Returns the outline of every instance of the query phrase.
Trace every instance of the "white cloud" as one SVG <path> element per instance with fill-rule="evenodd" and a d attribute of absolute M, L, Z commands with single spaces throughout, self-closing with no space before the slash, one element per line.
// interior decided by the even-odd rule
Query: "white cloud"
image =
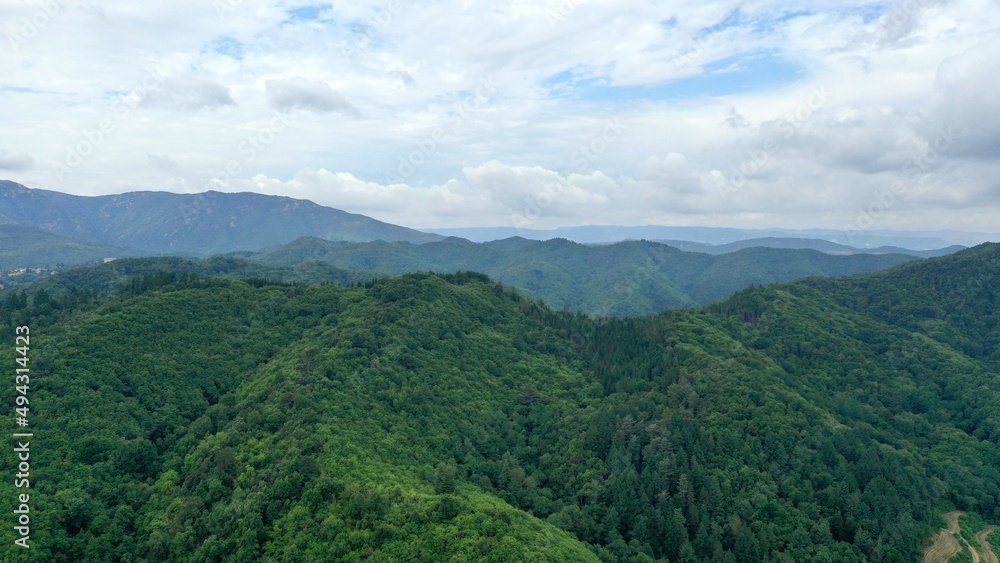
<path fill-rule="evenodd" d="M 178 109 L 189 111 L 195 111 L 205 109 L 217 109 L 221 107 L 234 105 L 229 89 L 225 86 L 211 79 L 199 76 L 187 76 L 183 77 L 167 77 L 142 100 L 144 104 L 169 106 Z"/>
<path fill-rule="evenodd" d="M 148 154 L 147 157 L 150 164 L 163 171 L 170 172 L 175 172 L 179 170 L 180 166 L 177 161 L 167 156 L 152 154 Z"/>
<path fill-rule="evenodd" d="M 21 153 L 13 153 L 5 149 L 0 149 L 0 170 L 19 171 L 28 170 L 34 167 L 35 163 L 34 158 L 29 155 Z"/>
<path fill-rule="evenodd" d="M 942 62 L 937 72 L 932 110 L 936 119 L 933 125 L 937 128 L 951 127 L 958 138 L 953 150 L 954 154 L 989 161 L 995 160 L 1000 154 L 1000 98 L 997 94 L 1000 90 L 1000 62 L 995 55 L 995 48 L 991 45 L 984 45 L 960 54 L 952 56 Z"/>
<path fill-rule="evenodd" d="M 281 80 L 266 80 L 266 91 L 268 100 L 271 106 L 277 110 L 286 112 L 296 108 L 301 108 L 321 113 L 332 112 L 337 112 L 360 116 L 359 110 L 347 101 L 343 94 L 334 90 L 326 82 L 313 82 L 300 77 Z"/>
<path fill-rule="evenodd" d="M 990 0 L 763 0 L 759 2 L 618 0 L 474 3 L 446 0 L 419 7 L 373 0 L 333 5 L 314 19 L 291 18 L 288 10 L 301 5 L 287 0 L 220 3 L 180 0 L 176 2 L 69 4 L 41 28 L 22 34 L 23 18 L 32 18 L 37 4 L 0 5 L 0 30 L 24 41 L 0 45 L 0 101 L 6 109 L 0 167 L 10 179 L 38 187 L 93 194 L 137 188 L 198 191 L 233 161 L 239 168 L 226 187 L 313 198 L 322 203 L 412 226 L 509 225 L 519 213 L 538 227 L 572 224 L 664 222 L 836 228 L 852 221 L 895 181 L 911 186 L 878 219 L 882 228 L 924 228 L 937 225 L 991 230 L 999 210 L 1000 70 L 992 49 L 1000 37 L 1000 7 Z M 73 172 L 57 183 L 50 168 L 110 117 L 114 127 Z M 572 156 L 599 136 L 607 119 L 620 120 L 623 133 L 581 167 Z M 293 117 L 281 132 L 265 133 L 277 109 Z M 944 129 L 958 137 L 924 163 Z M 164 79 L 153 90 L 141 91 L 152 64 Z M 125 116 L 117 110 L 123 100 L 143 101 Z M 475 93 L 484 80 L 496 86 L 487 97 Z M 262 139 L 258 150 L 245 151 L 247 139 Z M 398 171 L 419 150 L 419 165 Z M 822 88 L 826 100 L 816 103 L 812 88 Z"/>

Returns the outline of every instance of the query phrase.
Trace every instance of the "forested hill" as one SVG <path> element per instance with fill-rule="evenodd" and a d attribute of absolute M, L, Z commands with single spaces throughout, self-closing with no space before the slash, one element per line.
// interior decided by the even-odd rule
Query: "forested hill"
<path fill-rule="evenodd" d="M 34 267 L 55 267 L 67 264 L 80 264 L 100 261 L 106 258 L 113 258 L 125 255 L 132 256 L 145 256 L 153 253 L 126 248 L 78 240 L 51 233 L 43 230 L 16 224 L 0 224 L 0 273 L 6 273 L 17 268 Z"/>
<path fill-rule="evenodd" d="M 419 245 L 395 242 L 343 243 L 304 237 L 275 250 L 252 257 L 269 265 L 291 266 L 310 261 L 323 261 L 343 270 L 378 272 L 388 276 L 420 271 L 453 272 L 463 270 L 481 271 L 553 306 L 598 316 L 638 316 L 658 313 L 665 310 L 708 304 L 754 284 L 763 285 L 810 276 L 838 276 L 884 269 L 915 259 L 901 254 L 836 256 L 806 249 L 750 248 L 718 256 L 682 251 L 666 245 L 647 241 L 633 241 L 601 246 L 588 246 L 561 239 L 533 241 L 518 237 L 479 244 L 456 238 Z"/>
<path fill-rule="evenodd" d="M 868 288 L 814 281 L 747 290 L 711 306 L 643 318 L 595 320 L 528 301 L 480 274 L 413 274 L 354 287 L 286 285 L 177 276 L 96 300 L 53 294 L 37 305 L 9 298 L 0 310 L 6 348 L 0 348 L 0 360 L 14 366 L 13 326 L 31 326 L 32 549 L 0 542 L 2 561 L 247 561 L 400 560 L 427 561 L 916 561 L 941 512 L 956 508 L 1000 519 L 1000 377 L 985 355 L 970 355 L 879 313 L 877 295 L 923 287 L 945 263 L 989 276 L 1000 246 L 990 245 L 868 277 Z M 945 321 L 966 338 L 996 338 L 996 325 Z M 12 515 L 16 489 L 8 479 L 0 482 L 0 512 Z M 988 319 L 997 315 L 996 297 L 968 302 Z M 15 389 L 0 391 L 0 400 L 13 405 Z M 948 314 L 966 307 L 957 303 L 940 309 Z"/>
<path fill-rule="evenodd" d="M 835 296 L 839 303 L 852 309 L 872 315 L 882 321 L 926 334 L 973 357 L 987 359 L 1000 364 L 1000 252 L 1000 244 L 988 243 L 963 252 L 917 265 L 913 264 L 875 275 L 840 280 L 824 279 L 810 280 L 810 285 Z"/>

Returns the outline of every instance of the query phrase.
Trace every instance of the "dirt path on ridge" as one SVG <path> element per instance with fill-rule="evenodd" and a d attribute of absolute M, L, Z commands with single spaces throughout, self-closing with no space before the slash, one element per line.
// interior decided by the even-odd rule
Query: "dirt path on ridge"
<path fill-rule="evenodd" d="M 975 535 L 982 548 L 983 556 L 982 561 L 985 563 L 1000 563 L 1000 561 L 991 546 L 986 537 L 998 527 L 990 525 Z"/>
<path fill-rule="evenodd" d="M 943 515 L 947 522 L 947 528 L 940 530 L 933 538 L 932 545 L 927 548 L 924 553 L 924 563 L 946 563 L 955 555 L 961 551 L 961 544 L 959 543 L 958 536 L 960 532 L 960 527 L 958 523 L 958 517 L 964 513 L 958 511 L 953 511 Z"/>
<path fill-rule="evenodd" d="M 978 548 L 972 546 L 961 535 L 961 529 L 958 518 L 965 513 L 960 511 L 953 511 L 943 514 L 948 526 L 940 531 L 932 537 L 932 543 L 924 552 L 924 563 L 946 563 L 961 551 L 963 545 L 967 548 L 971 556 L 973 563 L 1000 563 L 996 554 L 987 540 L 987 536 L 997 528 L 997 526 L 988 526 L 975 535 L 979 544 Z"/>

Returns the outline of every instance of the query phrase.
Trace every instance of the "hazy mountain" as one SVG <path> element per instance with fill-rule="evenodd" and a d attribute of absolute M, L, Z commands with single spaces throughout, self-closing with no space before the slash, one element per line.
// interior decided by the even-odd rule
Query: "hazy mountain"
<path fill-rule="evenodd" d="M 10 182 L 0 182 L 0 214 L 22 225 L 34 227 L 65 236 L 159 253 L 202 256 L 239 250 L 253 250 L 287 243 L 301 236 L 314 236 L 330 240 L 366 241 L 377 240 L 394 240 L 418 243 L 440 240 L 442 236 L 425 233 L 326 207 L 304 200 L 250 193 L 231 193 L 176 194 L 164 192 L 135 192 L 116 195 L 85 197 L 29 188 Z"/>
<path fill-rule="evenodd" d="M 30 442 L 31 555 L 9 541 L 0 545 L 2 561 L 338 560 L 435 561 L 917 561 L 942 512 L 958 509 L 1000 519 L 1000 394 L 997 280 L 1000 245 L 985 246 L 843 281 L 824 279 L 747 290 L 703 308 L 640 318 L 595 320 L 528 301 L 480 274 L 414 274 L 355 287 L 289 285 L 200 278 L 164 269 L 166 259 L 128 260 L 136 277 L 111 298 L 99 298 L 87 274 L 59 291 L 6 292 L 0 300 L 0 338 L 14 342 L 14 326 L 30 326 L 30 429 L 45 439 Z M 0 481 L 0 508 L 12 513 L 20 490 L 12 479 Z M 0 401 L 13 405 L 21 390 L 0 387 Z M 0 347 L 0 359 L 11 365 L 20 351 Z"/>
<path fill-rule="evenodd" d="M 632 241 L 608 245 L 588 246 L 561 239 L 538 241 L 516 238 L 478 244 L 456 237 L 420 245 L 379 241 L 368 243 L 334 243 L 313 238 L 302 238 L 276 250 L 259 255 L 257 259 L 268 264 L 289 266 L 313 260 L 322 260 L 344 270 L 371 272 L 394 275 L 418 271 L 452 272 L 466 270 L 483 272 L 556 306 L 603 316 L 650 315 L 664 310 L 709 303 L 754 284 L 769 284 L 810 276 L 839 276 L 882 269 L 915 259 L 901 254 L 836 256 L 810 250 L 753 248 L 718 256 L 686 252 L 661 244 L 645 241 Z"/>
<path fill-rule="evenodd" d="M 84 264 L 101 260 L 105 258 L 116 258 L 126 256 L 145 256 L 151 253 L 146 251 L 77 240 L 32 227 L 8 223 L 0 225 L 0 271 L 7 271 L 15 268 L 28 267 L 51 267 Z"/>
<path fill-rule="evenodd" d="M 580 226 L 547 230 L 521 229 L 510 227 L 484 228 L 458 228 L 428 229 L 429 231 L 449 236 L 455 236 L 478 242 L 484 242 L 517 236 L 535 240 L 548 240 L 554 238 L 564 238 L 582 243 L 605 243 L 629 240 L 680 240 L 718 245 L 732 243 L 748 239 L 773 238 L 794 238 L 819 239 L 860 248 L 875 248 L 885 246 L 894 246 L 914 250 L 932 250 L 955 245 L 971 246 L 987 241 L 1000 241 L 1000 233 L 968 233 L 957 231 L 934 231 L 928 232 L 875 230 L 852 233 L 840 230 L 824 229 L 795 230 L 789 229 L 746 229 L 701 227 L 640 226 L 631 227 L 617 226 Z"/>
<path fill-rule="evenodd" d="M 772 237 L 766 238 L 747 239 L 725 244 L 716 245 L 691 241 L 665 240 L 655 241 L 684 250 L 692 252 L 702 252 L 714 255 L 719 255 L 755 247 L 794 249 L 810 249 L 829 254 L 847 255 L 856 254 L 903 254 L 923 258 L 929 258 L 947 255 L 965 249 L 965 246 L 955 245 L 943 248 L 928 250 L 911 250 L 906 248 L 887 246 L 872 248 L 860 248 L 836 243 L 821 239 L 791 238 L 781 238 Z"/>

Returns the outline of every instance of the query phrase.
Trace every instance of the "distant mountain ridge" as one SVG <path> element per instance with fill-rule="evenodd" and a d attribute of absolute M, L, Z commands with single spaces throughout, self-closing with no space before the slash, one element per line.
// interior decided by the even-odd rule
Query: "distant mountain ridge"
<path fill-rule="evenodd" d="M 365 243 L 330 242 L 314 238 L 302 238 L 280 248 L 254 256 L 265 264 L 287 267 L 318 260 L 343 270 L 384 275 L 396 275 L 419 271 L 450 272 L 469 270 L 481 272 L 516 287 L 557 307 L 603 316 L 629 316 L 653 314 L 667 310 L 706 304 L 734 293 L 751 285 L 766 285 L 811 276 L 836 276 L 875 271 L 911 261 L 915 257 L 898 254 L 865 254 L 838 256 L 807 249 L 750 248 L 718 256 L 682 251 L 666 245 L 648 241 L 630 241 L 607 245 L 588 246 L 563 239 L 536 241 L 516 237 L 487 243 L 475 243 L 459 238 L 451 237 L 440 241 L 421 245 L 380 241 Z"/>
<path fill-rule="evenodd" d="M 319 205 L 310 201 L 262 194 L 209 192 L 198 194 L 179 194 L 164 192 L 133 192 L 116 195 L 86 197 L 30 188 L 8 181 L 0 181 L 0 223 L 3 217 L 19 224 L 61 235 L 110 245 L 130 247 L 157 253 L 201 256 L 282 245 L 302 236 L 358 242 L 384 240 L 424 243 L 439 240 L 444 237 L 381 222 L 371 218 Z"/>
<path fill-rule="evenodd" d="M 722 255 L 753 247 L 787 249 L 807 249 L 816 250 L 827 254 L 842 255 L 869 254 L 903 254 L 923 258 L 929 258 L 943 256 L 968 248 L 961 245 L 954 245 L 937 249 L 927 250 L 916 250 L 895 246 L 884 246 L 873 248 L 860 248 L 836 243 L 821 239 L 768 237 L 743 240 L 725 244 L 714 245 L 709 243 L 675 240 L 659 240 L 655 241 L 689 252 L 701 252 L 712 255 Z"/>
<path fill-rule="evenodd" d="M 857 248 L 872 249 L 887 246 L 893 246 L 916 250 L 931 250 L 955 245 L 974 246 L 986 241 L 1000 242 L 1000 233 L 972 233 L 948 230 L 942 231 L 906 231 L 874 230 L 850 233 L 842 230 L 828 229 L 753 229 L 689 226 L 606 226 L 594 225 L 569 227 L 546 230 L 505 227 L 461 228 L 437 228 L 424 230 L 447 236 L 456 236 L 477 242 L 484 242 L 517 236 L 535 240 L 548 240 L 554 238 L 565 238 L 576 242 L 600 244 L 632 240 L 678 240 L 722 245 L 748 239 L 775 238 L 820 239 Z"/>

